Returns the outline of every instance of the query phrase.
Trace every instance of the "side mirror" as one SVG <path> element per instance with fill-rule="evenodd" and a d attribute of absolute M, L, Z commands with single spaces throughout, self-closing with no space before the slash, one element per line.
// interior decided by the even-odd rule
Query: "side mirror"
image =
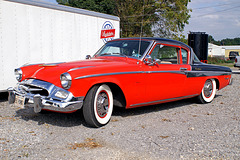
<path fill-rule="evenodd" d="M 86 55 L 85 59 L 91 59 L 91 56 L 90 55 Z"/>
<path fill-rule="evenodd" d="M 145 58 L 145 62 L 147 63 L 151 63 L 153 60 L 151 56 L 149 55 L 148 54 Z"/>
<path fill-rule="evenodd" d="M 146 62 L 144 63 L 150 66 L 153 66 L 154 64 L 152 57 L 149 55 L 148 54 L 145 58 L 144 62 Z"/>
<path fill-rule="evenodd" d="M 162 61 L 158 59 L 154 60 L 152 58 L 150 55 L 147 55 L 145 58 L 144 62 L 146 62 L 144 63 L 150 66 L 153 66 L 157 64 L 160 64 L 161 62 Z"/>
<path fill-rule="evenodd" d="M 156 59 L 154 62 L 158 64 L 162 63 L 161 62 L 161 60 L 160 59 Z"/>

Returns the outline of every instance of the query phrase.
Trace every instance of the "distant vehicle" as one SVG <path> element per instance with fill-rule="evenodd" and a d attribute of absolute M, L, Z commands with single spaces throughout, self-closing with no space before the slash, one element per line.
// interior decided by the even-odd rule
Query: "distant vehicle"
<path fill-rule="evenodd" d="M 230 51 L 229 56 L 230 61 L 231 60 L 235 60 L 236 56 L 239 56 L 239 52 L 234 51 Z"/>
<path fill-rule="evenodd" d="M 236 56 L 234 64 L 234 67 L 239 67 L 240 69 L 240 56 Z"/>
<path fill-rule="evenodd" d="M 231 83 L 231 69 L 227 67 L 210 65 L 200 62 L 190 47 L 183 43 L 177 41 L 158 38 L 127 38 L 113 40 L 105 44 L 93 57 L 86 60 L 63 63 L 39 64 L 23 66 L 15 70 L 16 78 L 19 82 L 15 88 L 9 88 L 9 104 L 13 103 L 23 107 L 29 103 L 33 103 L 34 111 L 37 113 L 43 110 L 70 113 L 82 108 L 84 118 L 88 124 L 94 127 L 100 127 L 108 123 L 112 114 L 113 106 L 117 107 L 132 108 L 184 99 L 193 97 L 197 97 L 200 103 L 209 103 L 214 99 L 216 92 Z"/>

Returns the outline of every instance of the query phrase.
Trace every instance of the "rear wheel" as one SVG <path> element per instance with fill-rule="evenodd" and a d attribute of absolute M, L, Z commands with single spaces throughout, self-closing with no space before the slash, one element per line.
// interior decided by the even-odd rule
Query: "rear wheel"
<path fill-rule="evenodd" d="M 212 102 L 216 94 L 216 81 L 213 79 L 208 79 L 205 83 L 201 93 L 198 97 L 199 102 L 202 103 L 208 103 Z"/>
<path fill-rule="evenodd" d="M 83 108 L 83 115 L 86 122 L 93 127 L 100 127 L 107 124 L 111 118 L 112 113 L 113 109 L 113 96 L 111 90 L 108 85 L 102 84 L 104 85 L 96 85 L 91 88 L 86 97 L 84 101 Z"/>

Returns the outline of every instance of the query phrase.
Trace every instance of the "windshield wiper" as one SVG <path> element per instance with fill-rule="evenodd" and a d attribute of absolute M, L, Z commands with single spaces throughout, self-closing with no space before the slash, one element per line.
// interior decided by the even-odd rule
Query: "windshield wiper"
<path fill-rule="evenodd" d="M 111 53 L 114 55 L 120 55 L 125 57 L 128 58 L 128 56 L 122 53 Z"/>

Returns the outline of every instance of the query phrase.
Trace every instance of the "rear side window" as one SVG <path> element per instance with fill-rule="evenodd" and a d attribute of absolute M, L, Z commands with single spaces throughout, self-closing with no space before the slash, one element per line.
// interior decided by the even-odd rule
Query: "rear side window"
<path fill-rule="evenodd" d="M 160 44 L 156 45 L 151 54 L 151 57 L 156 60 L 157 59 L 161 60 L 161 63 L 174 64 L 178 64 L 179 62 L 178 53 L 180 49 L 178 47 L 168 46 Z"/>
<path fill-rule="evenodd" d="M 181 49 L 182 61 L 183 64 L 187 64 L 188 63 L 187 59 L 188 61 L 188 51 L 184 49 Z"/>

